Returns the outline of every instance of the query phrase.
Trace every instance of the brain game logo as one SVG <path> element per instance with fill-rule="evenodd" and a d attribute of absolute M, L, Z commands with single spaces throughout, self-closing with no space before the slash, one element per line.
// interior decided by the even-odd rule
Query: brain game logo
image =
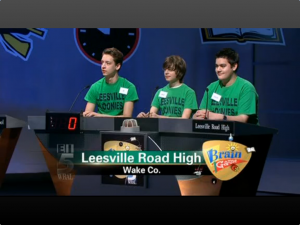
<path fill-rule="evenodd" d="M 23 60 L 26 61 L 28 60 L 33 49 L 33 40 L 30 38 L 33 36 L 43 40 L 45 39 L 47 32 L 47 30 L 43 28 L 0 28 L 0 42 L 5 50 L 9 53 L 17 57 L 19 57 Z"/>
<path fill-rule="evenodd" d="M 224 180 L 229 180 L 235 177 L 244 169 L 251 159 L 252 153 L 247 150 L 247 146 L 235 142 L 229 141 L 208 141 L 203 144 L 203 155 L 207 166 L 214 176 L 221 180 L 226 181 Z"/>

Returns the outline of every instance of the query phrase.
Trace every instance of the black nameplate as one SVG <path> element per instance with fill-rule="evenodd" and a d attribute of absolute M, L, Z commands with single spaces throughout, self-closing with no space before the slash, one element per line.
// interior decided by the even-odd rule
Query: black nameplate
<path fill-rule="evenodd" d="M 198 120 L 193 120 L 192 127 L 193 125 L 193 132 L 212 133 L 216 133 L 227 134 L 234 133 L 233 127 L 233 123 L 224 121 L 216 121 Z"/>

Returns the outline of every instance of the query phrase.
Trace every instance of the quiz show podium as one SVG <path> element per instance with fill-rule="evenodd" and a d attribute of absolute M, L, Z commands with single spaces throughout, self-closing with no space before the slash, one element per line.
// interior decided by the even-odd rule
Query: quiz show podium
<path fill-rule="evenodd" d="M 8 167 L 15 148 L 17 144 L 19 137 L 21 133 L 22 129 L 26 124 L 25 122 L 7 115 L 0 115 L 0 187 L 2 184 Z"/>
<path fill-rule="evenodd" d="M 115 138 L 117 140 L 121 139 L 125 142 L 129 141 L 140 148 L 153 150 L 158 149 L 156 143 L 159 137 L 157 131 L 142 132 L 134 133 L 125 133 L 120 131 L 124 118 L 84 118 L 76 113 L 46 113 L 46 116 L 28 116 L 28 129 L 34 130 L 45 158 L 57 195 L 63 196 L 70 195 L 176 195 L 180 196 L 180 190 L 175 176 L 137 176 L 138 181 L 136 186 L 126 184 L 122 176 L 114 175 L 106 175 L 92 174 L 86 175 L 81 171 L 76 171 L 72 167 L 71 162 L 69 168 L 65 168 L 59 164 L 68 164 L 72 159 L 72 153 L 79 151 L 98 151 L 103 149 L 103 140 Z M 78 125 L 75 129 L 74 120 Z M 73 124 L 69 128 L 69 121 Z M 136 140 L 131 141 L 132 137 Z M 55 126 L 51 127 L 50 123 Z"/>
<path fill-rule="evenodd" d="M 272 141 L 273 135 L 277 133 L 276 129 L 230 121 L 188 120 L 147 118 L 136 118 L 140 131 L 132 132 L 124 132 L 121 128 L 126 118 L 84 118 L 76 113 L 46 113 L 46 116 L 28 116 L 28 123 L 29 129 L 34 130 L 41 147 L 55 187 L 58 195 L 170 195 L 174 196 L 187 195 L 245 196 L 255 196 L 257 191 L 266 158 Z M 122 148 L 121 143 L 128 143 L 145 151 L 201 151 L 203 143 L 212 140 L 227 140 L 231 135 L 236 142 L 255 149 L 249 162 L 243 170 L 235 177 L 230 180 L 223 181 L 216 178 L 205 165 L 200 176 L 191 174 L 183 175 L 137 175 L 138 181 L 136 185 L 130 185 L 130 180 L 121 175 L 111 175 L 87 174 L 83 170 L 93 170 L 94 164 L 87 167 L 75 167 L 80 169 L 76 172 L 70 163 L 69 168 L 59 166 L 60 162 L 67 163 L 72 157 L 72 152 L 109 150 L 109 148 Z M 56 125 L 51 127 L 49 123 Z"/>

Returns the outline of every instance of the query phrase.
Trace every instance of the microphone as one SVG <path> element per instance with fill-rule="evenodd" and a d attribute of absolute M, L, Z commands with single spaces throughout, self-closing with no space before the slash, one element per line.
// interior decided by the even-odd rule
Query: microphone
<path fill-rule="evenodd" d="M 151 104 L 153 100 L 156 93 L 159 88 L 159 86 L 156 86 L 154 92 L 153 90 L 151 102 Z"/>
<path fill-rule="evenodd" d="M 152 94 L 152 99 L 151 100 L 150 107 L 151 109 L 151 105 L 154 98 L 155 94 L 160 87 L 158 86 L 156 86 L 155 89 Z M 149 112 L 148 119 L 150 117 L 150 113 Z"/>
<path fill-rule="evenodd" d="M 88 88 L 90 88 L 91 85 L 88 85 L 86 86 L 79 92 L 74 101 L 72 105 L 69 110 L 69 112 L 70 112 L 76 101 L 82 91 Z"/>
<path fill-rule="evenodd" d="M 207 87 L 206 89 L 206 93 L 207 97 L 206 106 L 205 119 L 208 119 L 207 116 L 208 100 L 208 93 L 209 89 Z"/>

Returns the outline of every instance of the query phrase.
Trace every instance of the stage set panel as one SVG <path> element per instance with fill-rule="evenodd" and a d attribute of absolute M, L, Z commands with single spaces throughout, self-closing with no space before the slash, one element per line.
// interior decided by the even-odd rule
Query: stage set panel
<path fill-rule="evenodd" d="M 24 121 L 17 119 L 7 115 L 0 115 L 0 186 L 2 185 L 5 177 L 5 175 L 13 154 L 21 133 L 22 129 L 26 124 Z"/>
<path fill-rule="evenodd" d="M 136 119 L 140 132 L 122 132 L 122 125 L 125 118 L 84 118 L 78 114 L 75 116 L 68 113 L 61 113 L 53 116 L 65 118 L 68 122 L 72 118 L 77 118 L 78 128 L 74 128 L 74 122 L 71 126 L 71 131 L 66 128 L 71 124 L 65 123 L 62 129 L 49 129 L 49 115 L 36 117 L 28 117 L 29 129 L 34 130 L 39 141 L 58 195 L 181 195 L 185 196 L 189 195 L 238 196 L 255 196 L 272 139 L 277 130 L 265 127 L 229 121 L 210 121 L 206 120 L 198 121 L 191 120 L 140 118 Z M 71 157 L 73 151 L 95 151 L 104 150 L 104 141 L 114 137 L 118 141 L 132 137 L 142 140 L 139 144 L 143 147 L 142 151 L 201 151 L 203 143 L 210 140 L 228 140 L 231 135 L 234 141 L 255 148 L 250 161 L 243 171 L 231 180 L 223 181 L 218 179 L 205 167 L 201 175 L 146 175 L 134 178 L 136 185 L 130 185 L 128 178 L 105 175 L 82 175 L 81 168 L 77 173 L 72 167 L 66 168 L 59 168 L 60 161 L 64 158 Z"/>

